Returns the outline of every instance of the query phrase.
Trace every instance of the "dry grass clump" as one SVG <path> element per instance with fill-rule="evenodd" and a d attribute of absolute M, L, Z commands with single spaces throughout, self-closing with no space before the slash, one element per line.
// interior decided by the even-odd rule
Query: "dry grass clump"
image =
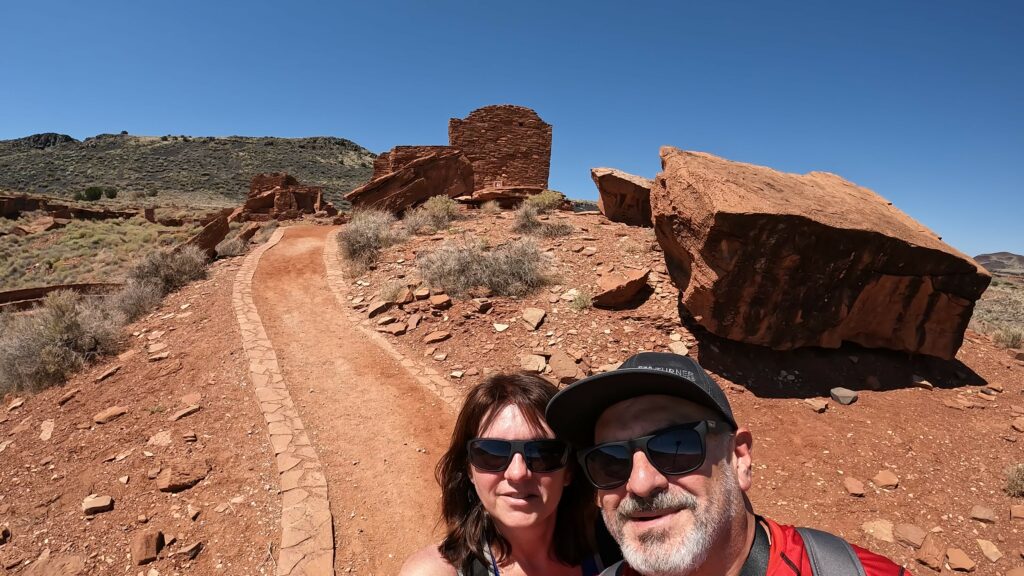
<path fill-rule="evenodd" d="M 226 239 L 219 243 L 215 248 L 218 257 L 230 257 L 243 255 L 247 252 L 248 246 L 248 242 L 244 240 L 236 235 L 236 236 Z"/>
<path fill-rule="evenodd" d="M 554 190 L 545 190 L 528 198 L 522 203 L 536 209 L 538 213 L 545 213 L 557 209 L 567 201 L 566 197 L 561 193 Z"/>
<path fill-rule="evenodd" d="M 40 306 L 29 314 L 0 314 L 0 394 L 22 390 L 32 390 L 63 382 L 69 375 L 97 357 L 118 351 L 120 330 L 126 319 L 118 310 L 100 306 L 96 306 L 74 292 L 65 290 L 50 293 Z"/>
<path fill-rule="evenodd" d="M 158 306 L 163 296 L 161 285 L 151 281 L 141 281 L 132 278 L 118 291 L 108 297 L 108 304 L 124 316 L 126 322 L 130 322 L 142 316 Z"/>
<path fill-rule="evenodd" d="M 480 211 L 484 214 L 489 215 L 493 215 L 501 212 L 501 207 L 497 201 L 492 200 L 483 203 L 480 208 Z"/>
<path fill-rule="evenodd" d="M 193 246 L 187 246 L 177 252 L 169 251 L 157 251 L 151 252 L 133 265 L 129 270 L 127 276 L 127 282 L 135 281 L 140 283 L 151 282 L 160 287 L 161 294 L 167 294 L 194 280 L 205 278 L 207 267 L 207 258 L 205 253 L 200 249 Z"/>
<path fill-rule="evenodd" d="M 533 206 L 525 202 L 515 211 L 515 221 L 514 230 L 519 233 L 545 237 L 550 238 L 564 236 L 571 234 L 574 230 L 572 226 L 566 223 L 560 223 L 544 222 L 539 219 L 538 214 L 538 210 Z"/>
<path fill-rule="evenodd" d="M 1020 348 L 1024 340 L 1024 331 L 1013 328 L 1007 328 L 1009 329 L 998 330 L 992 334 L 993 341 L 997 345 L 1006 348 Z"/>
<path fill-rule="evenodd" d="M 971 328 L 990 334 L 998 345 L 1012 347 L 1019 347 L 1024 339 L 1024 280 L 995 278 L 981 299 L 977 301 L 971 322 Z M 1011 345 L 1016 339 L 1016 346 Z"/>
<path fill-rule="evenodd" d="M 263 225 L 255 234 L 250 241 L 253 244 L 262 244 L 268 241 L 274 232 L 280 226 L 277 220 L 272 220 L 263 224 Z"/>
<path fill-rule="evenodd" d="M 421 206 L 407 212 L 403 219 L 403 223 L 410 234 L 432 234 L 445 229 L 455 220 L 459 217 L 459 206 L 456 201 L 446 196 L 441 195 L 428 198 Z"/>
<path fill-rule="evenodd" d="M 1010 497 L 1019 498 L 1024 497 L 1024 464 L 1017 464 L 1009 468 L 1007 472 L 1007 482 L 1004 490 Z"/>
<path fill-rule="evenodd" d="M 417 264 L 421 277 L 430 286 L 454 295 L 462 295 L 477 287 L 487 287 L 494 295 L 520 297 L 548 283 L 541 252 L 532 240 L 521 239 L 487 250 L 481 242 L 464 245 L 446 244 L 435 251 L 418 255 Z"/>
<path fill-rule="evenodd" d="M 588 291 L 582 290 L 577 292 L 568 306 L 573 310 L 579 312 L 593 307 L 592 295 Z"/>
<path fill-rule="evenodd" d="M 372 209 L 367 209 L 354 212 L 351 221 L 345 225 L 338 237 L 338 241 L 344 256 L 358 268 L 365 268 L 375 263 L 381 250 L 403 240 L 403 235 L 394 229 L 395 219 L 394 215 L 387 211 Z"/>

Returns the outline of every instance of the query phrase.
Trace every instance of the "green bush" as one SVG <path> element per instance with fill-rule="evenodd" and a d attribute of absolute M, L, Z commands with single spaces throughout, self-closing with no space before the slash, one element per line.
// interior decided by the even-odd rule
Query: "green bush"
<path fill-rule="evenodd" d="M 406 228 L 411 234 L 424 233 L 432 234 L 440 230 L 446 229 L 452 221 L 458 219 L 459 203 L 446 196 L 440 195 L 431 197 L 422 205 L 406 213 L 403 219 Z"/>
<path fill-rule="evenodd" d="M 112 187 L 107 187 L 109 188 L 104 189 L 104 193 L 105 197 L 109 199 L 113 199 L 117 197 L 118 192 L 116 188 Z"/>
<path fill-rule="evenodd" d="M 120 331 L 125 319 L 118 311 L 90 303 L 72 291 L 63 290 L 50 293 L 38 308 L 30 314 L 4 315 L 0 319 L 0 394 L 21 390 L 34 390 L 65 381 L 66 377 L 100 355 L 116 352 L 118 348 Z"/>
<path fill-rule="evenodd" d="M 528 239 L 520 239 L 497 247 L 489 252 L 480 243 L 464 245 L 445 244 L 435 251 L 418 255 L 417 264 L 421 276 L 428 285 L 454 295 L 462 295 L 477 287 L 486 287 L 495 295 L 520 297 L 547 283 L 548 279 L 544 272 L 543 258 L 535 243 Z"/>
<path fill-rule="evenodd" d="M 592 308 L 593 304 L 592 297 L 590 293 L 586 291 L 580 290 L 573 298 L 569 305 L 571 309 L 578 312 L 587 309 Z"/>
<path fill-rule="evenodd" d="M 92 186 L 85 189 L 84 194 L 84 199 L 88 201 L 97 201 L 102 197 L 104 192 L 104 188 L 97 186 Z"/>
<path fill-rule="evenodd" d="M 85 195 L 80 191 L 75 191 L 73 195 L 73 199 L 77 201 L 81 201 L 85 200 Z"/>
<path fill-rule="evenodd" d="M 480 209 L 483 214 L 493 215 L 501 212 L 501 207 L 497 201 L 492 200 L 483 203 L 480 208 Z"/>
<path fill-rule="evenodd" d="M 538 210 L 533 206 L 527 203 L 523 203 L 515 212 L 515 221 L 514 230 L 519 233 L 547 237 L 556 237 L 568 235 L 572 233 L 574 229 L 571 225 L 564 223 L 556 223 L 542 222 L 538 217 Z"/>
<path fill-rule="evenodd" d="M 369 266 L 376 262 L 381 250 L 402 240 L 402 236 L 394 230 L 393 225 L 396 220 L 393 214 L 387 211 L 369 209 L 354 212 L 351 221 L 344 226 L 338 237 L 338 241 L 344 256 L 359 268 Z"/>
<path fill-rule="evenodd" d="M 552 190 L 545 190 L 527 198 L 524 202 L 524 204 L 534 207 L 538 213 L 545 213 L 557 209 L 566 202 L 566 197 L 559 192 Z"/>

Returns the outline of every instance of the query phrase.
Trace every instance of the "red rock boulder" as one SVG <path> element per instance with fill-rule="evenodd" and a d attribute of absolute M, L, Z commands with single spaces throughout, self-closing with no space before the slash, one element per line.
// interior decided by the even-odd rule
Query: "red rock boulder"
<path fill-rule="evenodd" d="M 788 174 L 759 166 L 729 161 L 709 154 L 662 147 L 662 168 L 650 192 L 655 231 L 674 283 L 684 291 L 683 302 L 696 321 L 716 335 L 782 350 L 808 346 L 837 348 L 845 341 L 865 346 L 954 358 L 976 303 L 992 277 L 972 259 L 942 242 L 940 238 L 872 191 L 828 173 Z"/>
<path fill-rule="evenodd" d="M 593 297 L 592 301 L 595 306 L 605 308 L 621 308 L 633 301 L 647 285 L 650 269 L 634 270 L 630 269 L 622 272 L 615 271 L 600 277 L 597 282 L 600 292 Z"/>
<path fill-rule="evenodd" d="M 452 198 L 473 193 L 473 167 L 466 156 L 456 150 L 431 153 L 412 161 L 393 172 L 388 173 L 351 192 L 344 197 L 356 207 L 370 207 L 400 213 L 422 203 L 432 196 L 445 195 Z"/>
<path fill-rule="evenodd" d="M 593 180 L 599 191 L 598 210 L 610 220 L 634 226 L 643 226 L 648 227 L 652 225 L 650 198 L 651 180 L 609 168 L 592 168 L 591 175 Z"/>
<path fill-rule="evenodd" d="M 229 232 L 228 215 L 222 214 L 201 229 L 198 233 L 188 240 L 175 248 L 176 252 L 187 246 L 196 246 L 205 252 L 210 259 L 216 257 L 216 247 L 226 236 Z"/>

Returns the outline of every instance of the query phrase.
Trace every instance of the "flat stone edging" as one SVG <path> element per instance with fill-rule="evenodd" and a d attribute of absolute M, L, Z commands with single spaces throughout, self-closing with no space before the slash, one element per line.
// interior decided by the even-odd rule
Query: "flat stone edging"
<path fill-rule="evenodd" d="M 253 298 L 252 281 L 261 256 L 281 240 L 286 229 L 278 228 L 267 242 L 247 255 L 236 274 L 232 296 L 232 302 L 240 329 L 243 347 L 249 361 L 249 378 L 266 422 L 277 465 L 282 506 L 281 518 L 282 532 L 277 561 L 277 576 L 334 575 L 334 535 L 326 479 L 320 459 L 311 443 L 285 384 L 273 347 L 265 331 Z"/>
<path fill-rule="evenodd" d="M 369 327 L 369 320 L 353 310 L 346 298 L 348 281 L 344 271 L 337 237 L 341 229 L 336 232 L 329 234 L 323 251 L 323 256 L 328 284 L 340 307 L 354 326 L 358 327 L 372 342 L 399 362 L 416 380 L 443 400 L 450 410 L 454 413 L 461 402 L 462 395 L 452 383 L 444 379 L 437 370 L 399 352 L 383 335 Z"/>

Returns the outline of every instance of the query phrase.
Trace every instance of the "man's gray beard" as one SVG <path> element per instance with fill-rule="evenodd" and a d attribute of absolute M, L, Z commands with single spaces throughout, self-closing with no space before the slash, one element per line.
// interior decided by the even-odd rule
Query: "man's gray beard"
<path fill-rule="evenodd" d="M 621 501 L 617 511 L 602 510 L 604 520 L 611 534 L 619 544 L 625 560 L 631 567 L 645 576 L 689 576 L 707 560 L 713 546 L 729 528 L 732 518 L 743 505 L 735 473 L 731 465 L 725 463 L 719 484 L 709 493 L 705 502 L 699 502 L 695 496 L 681 489 L 674 493 L 663 491 L 649 498 L 636 498 L 628 496 Z M 692 528 L 680 538 L 673 540 L 668 529 L 647 530 L 634 539 L 625 540 L 624 526 L 630 515 L 641 512 L 688 509 L 692 511 L 694 519 Z"/>

